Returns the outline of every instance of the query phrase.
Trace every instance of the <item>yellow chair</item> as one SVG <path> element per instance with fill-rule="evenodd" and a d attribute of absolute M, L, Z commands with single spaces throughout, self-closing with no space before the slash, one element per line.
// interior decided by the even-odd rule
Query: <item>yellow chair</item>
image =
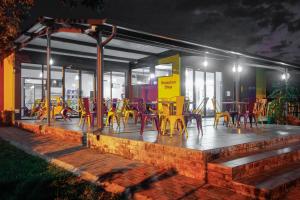
<path fill-rule="evenodd" d="M 39 110 L 41 106 L 42 101 L 40 100 L 42 99 L 37 99 L 33 102 L 35 103 L 33 104 L 31 109 L 30 116 L 31 117 L 35 116 Z"/>
<path fill-rule="evenodd" d="M 123 109 L 122 107 L 124 119 L 124 124 L 127 124 L 128 122 L 129 117 L 131 116 L 133 118 L 135 116 L 135 112 L 137 112 L 136 110 L 132 109 L 130 109 L 129 104 L 129 99 L 125 98 L 123 100 Z"/>
<path fill-rule="evenodd" d="M 194 114 L 199 114 L 203 115 L 204 113 L 204 108 L 205 108 L 207 103 L 209 99 L 207 96 L 206 98 L 201 101 L 197 108 L 193 109 L 192 112 Z"/>
<path fill-rule="evenodd" d="M 221 112 L 214 96 L 211 100 L 212 100 L 213 107 L 215 111 L 215 113 L 214 126 L 217 127 L 220 119 L 221 118 L 223 117 L 224 119 L 224 121 L 227 125 L 228 126 L 230 118 L 230 113 L 228 112 Z"/>
<path fill-rule="evenodd" d="M 81 98 L 79 98 L 78 101 L 78 112 L 80 116 L 80 118 L 78 126 L 82 126 L 81 125 L 86 114 L 83 104 L 83 102 Z"/>
<path fill-rule="evenodd" d="M 55 97 L 54 100 L 55 98 L 54 102 L 56 103 L 52 106 L 52 119 L 56 119 L 54 118 L 58 115 L 62 115 L 62 111 L 64 107 L 63 105 L 63 101 L 62 101 L 61 97 Z"/>
<path fill-rule="evenodd" d="M 120 123 L 122 116 L 122 111 L 123 113 L 121 102 L 119 101 L 115 101 L 117 102 L 111 102 L 111 107 L 109 111 L 108 112 L 106 120 L 106 124 L 104 125 L 109 126 L 110 126 L 111 123 L 113 126 L 114 121 L 116 121 L 118 126 L 119 127 L 120 127 Z M 114 103 L 116 104 L 114 108 Z M 124 120 L 123 123 L 124 125 Z"/>
<path fill-rule="evenodd" d="M 171 100 L 172 99 L 166 98 L 161 98 L 160 100 L 159 98 L 158 104 L 159 102 L 158 111 L 159 122 L 161 129 L 161 133 L 163 133 L 166 127 L 165 121 L 166 123 L 166 119 L 170 114 L 170 104 L 166 103 L 161 103 L 163 102 L 167 102 Z"/>
<path fill-rule="evenodd" d="M 180 123 L 181 124 L 180 129 L 180 133 L 181 135 L 183 131 L 184 132 L 186 133 L 186 137 L 188 137 L 188 133 L 187 130 L 184 116 L 183 111 L 184 107 L 185 97 L 183 96 L 177 96 L 176 99 L 176 113 L 174 114 L 169 113 L 169 115 L 167 115 L 166 114 L 165 119 L 162 120 L 164 121 L 163 128 L 163 135 L 165 134 L 166 128 L 167 123 L 169 123 L 170 129 L 170 135 L 172 138 L 174 131 L 174 129 L 178 127 L 178 123 Z"/>

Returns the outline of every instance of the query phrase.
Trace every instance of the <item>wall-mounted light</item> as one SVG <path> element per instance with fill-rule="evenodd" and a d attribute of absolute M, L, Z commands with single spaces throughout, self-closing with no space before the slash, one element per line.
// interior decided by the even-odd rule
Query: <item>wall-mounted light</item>
<path fill-rule="evenodd" d="M 75 80 L 79 80 L 79 76 L 77 74 L 75 77 Z"/>
<path fill-rule="evenodd" d="M 42 72 L 40 72 L 39 77 L 42 78 L 43 76 Z"/>

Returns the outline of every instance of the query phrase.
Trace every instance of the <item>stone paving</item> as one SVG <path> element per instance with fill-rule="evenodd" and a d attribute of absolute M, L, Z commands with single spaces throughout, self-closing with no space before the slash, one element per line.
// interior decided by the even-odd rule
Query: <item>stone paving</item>
<path fill-rule="evenodd" d="M 81 143 L 75 140 L 65 140 L 50 133 L 46 134 L 34 134 L 15 128 L 0 128 L 0 137 L 8 141 L 27 152 L 41 157 L 47 160 L 79 175 L 83 178 L 101 185 L 107 190 L 113 192 L 122 192 L 126 197 L 136 199 L 211 199 L 215 200 L 220 199 L 249 199 L 230 190 L 217 187 L 206 184 L 198 180 L 186 177 L 178 174 L 173 169 L 163 169 L 131 160 L 125 159 L 116 155 L 99 153 L 99 151 L 90 149 L 83 147 Z M 300 199 L 300 185 L 292 189 L 285 199 Z"/>
<path fill-rule="evenodd" d="M 177 174 L 174 170 L 161 169 L 134 161 L 125 159 L 115 155 L 109 154 L 102 154 L 95 150 L 82 147 L 80 143 L 62 140 L 50 134 L 44 135 L 36 135 L 14 128 L 0 128 L 0 137 L 8 141 L 29 153 L 41 156 L 51 162 L 79 174 L 84 178 L 90 181 L 96 182 L 104 186 L 108 191 L 117 192 L 123 192 L 129 198 L 132 194 L 135 199 L 222 199 L 227 198 L 248 199 L 233 192 L 218 188 L 213 187 L 214 192 L 210 192 L 203 183 L 195 179 L 188 178 Z M 216 193 L 221 195 L 217 198 Z"/>

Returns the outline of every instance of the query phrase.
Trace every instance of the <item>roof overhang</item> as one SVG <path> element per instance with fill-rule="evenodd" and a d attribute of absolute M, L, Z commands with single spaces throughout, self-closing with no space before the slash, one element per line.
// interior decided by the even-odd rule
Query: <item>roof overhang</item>
<path fill-rule="evenodd" d="M 155 56 L 168 50 L 172 50 L 208 57 L 229 59 L 233 60 L 246 59 L 247 63 L 256 64 L 262 66 L 270 66 L 276 68 L 300 69 L 299 65 L 271 58 L 251 54 L 243 52 L 238 52 L 209 46 L 158 35 L 135 30 L 123 27 L 117 26 L 117 32 L 115 37 L 105 48 L 104 55 L 104 59 L 122 62 L 133 62 L 151 56 Z M 48 28 L 51 28 L 52 32 L 51 41 L 53 50 L 51 52 L 58 54 L 96 59 L 96 41 L 94 35 L 97 31 L 101 31 L 104 37 L 109 36 L 112 32 L 113 25 L 106 23 L 106 20 L 102 19 L 75 20 L 65 19 L 55 19 L 47 17 L 42 17 L 30 28 L 19 36 L 15 41 L 17 49 L 22 50 L 41 52 L 45 52 L 46 40 L 45 35 Z"/>

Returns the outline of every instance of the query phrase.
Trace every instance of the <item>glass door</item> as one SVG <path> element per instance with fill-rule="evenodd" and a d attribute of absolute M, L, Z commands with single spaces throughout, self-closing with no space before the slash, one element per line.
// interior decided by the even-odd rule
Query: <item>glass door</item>
<path fill-rule="evenodd" d="M 206 105 L 206 116 L 214 116 L 214 109 L 212 101 L 213 97 L 214 99 L 215 93 L 215 73 L 210 72 L 206 72 L 206 97 L 209 98 L 209 99 Z"/>
<path fill-rule="evenodd" d="M 202 103 L 205 98 L 209 98 L 205 108 L 204 109 L 204 115 L 208 117 L 214 116 L 215 111 L 212 103 L 212 99 L 215 97 L 218 104 L 221 110 L 222 102 L 222 90 L 223 92 L 222 83 L 222 72 L 206 72 L 198 70 L 194 70 L 191 68 L 186 68 L 185 75 L 185 91 L 186 97 L 188 97 L 193 103 L 194 101 L 194 107 L 196 108 Z"/>
<path fill-rule="evenodd" d="M 111 99 L 116 98 L 121 99 L 125 97 L 125 72 L 105 72 L 104 75 L 104 98 L 107 99 Z"/>
<path fill-rule="evenodd" d="M 191 104 L 193 104 L 194 100 L 194 82 L 193 69 L 187 68 L 185 74 L 185 79 L 186 93 L 185 93 L 187 98 L 188 98 Z"/>
<path fill-rule="evenodd" d="M 201 101 L 202 103 L 205 97 L 204 88 L 204 72 L 200 71 L 195 71 L 195 95 L 196 107 L 200 106 Z"/>

